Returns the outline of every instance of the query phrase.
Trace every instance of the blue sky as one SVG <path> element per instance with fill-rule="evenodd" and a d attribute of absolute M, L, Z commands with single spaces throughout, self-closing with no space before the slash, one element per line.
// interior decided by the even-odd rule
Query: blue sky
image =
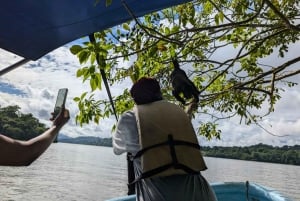
<path fill-rule="evenodd" d="M 69 91 L 67 102 L 66 104 L 69 109 L 71 114 L 71 118 L 67 125 L 63 128 L 62 133 L 71 137 L 84 136 L 111 137 L 111 127 L 116 122 L 114 118 L 101 121 L 99 125 L 91 124 L 81 127 L 75 123 L 75 116 L 78 111 L 76 103 L 72 99 L 77 96 L 81 95 L 82 91 L 89 91 L 87 85 L 82 83 L 82 81 L 76 78 L 76 70 L 81 66 L 75 56 L 71 54 L 67 46 L 63 46 L 50 53 L 38 60 L 30 62 L 0 77 L 0 105 L 5 106 L 15 104 L 20 105 L 22 113 L 31 113 L 42 122 L 49 125 L 50 112 L 53 110 L 58 89 L 68 87 Z M 285 92 L 282 92 L 282 98 L 275 106 L 275 112 L 265 118 L 260 124 L 271 132 L 278 135 L 289 135 L 284 137 L 277 137 L 269 134 L 257 126 L 246 126 L 239 123 L 239 119 L 232 119 L 221 122 L 219 127 L 222 131 L 222 136 L 221 140 L 216 140 L 208 141 L 200 136 L 200 144 L 205 145 L 236 146 L 244 146 L 262 143 L 278 146 L 300 144 L 300 85 L 293 88 L 285 88 Z M 0 70 L 20 59 L 22 59 L 14 55 L 0 49 Z M 113 96 L 121 93 L 124 87 L 130 87 L 130 83 L 123 83 L 122 85 L 116 86 L 112 86 L 111 90 Z M 105 89 L 97 94 L 98 98 L 107 99 Z M 291 49 L 291 54 L 286 57 L 297 55 L 297 45 Z M 299 80 L 300 76 L 296 75 L 293 80 Z M 199 116 L 194 122 L 196 123 L 202 119 Z M 274 62 L 274 58 L 268 58 L 270 62 Z"/>

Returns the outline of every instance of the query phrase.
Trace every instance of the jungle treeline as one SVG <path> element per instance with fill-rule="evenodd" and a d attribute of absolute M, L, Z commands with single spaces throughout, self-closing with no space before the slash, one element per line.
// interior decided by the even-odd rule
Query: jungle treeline
<path fill-rule="evenodd" d="M 20 112 L 20 107 L 16 105 L 12 105 L 14 106 L 0 107 L 0 133 L 15 139 L 22 140 L 28 140 L 32 138 L 37 136 L 45 131 L 47 128 L 45 124 L 40 123 L 38 119 L 34 117 L 31 113 L 29 114 L 24 114 Z"/>
<path fill-rule="evenodd" d="M 210 147 L 201 147 L 202 152 L 204 156 L 213 157 L 225 158 L 245 160 L 265 162 L 296 165 L 300 165 L 300 145 L 288 146 L 284 146 L 280 147 L 263 144 L 258 144 L 253 146 L 241 147 L 236 146 L 232 147 L 224 147 L 220 146 Z"/>

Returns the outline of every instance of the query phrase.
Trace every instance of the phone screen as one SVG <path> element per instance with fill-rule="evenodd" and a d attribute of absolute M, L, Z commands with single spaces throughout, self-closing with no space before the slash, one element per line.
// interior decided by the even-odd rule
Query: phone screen
<path fill-rule="evenodd" d="M 65 105 L 68 89 L 66 88 L 61 88 L 63 89 L 59 89 L 57 97 L 55 106 L 54 111 L 54 117 L 56 117 L 60 111 L 62 107 L 66 106 Z"/>

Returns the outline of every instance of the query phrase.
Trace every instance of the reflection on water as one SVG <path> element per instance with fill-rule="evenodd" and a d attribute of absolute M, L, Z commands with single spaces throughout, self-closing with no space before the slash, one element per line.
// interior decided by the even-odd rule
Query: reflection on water
<path fill-rule="evenodd" d="M 205 158 L 209 169 L 203 173 L 209 182 L 232 181 L 247 181 L 253 182 L 267 186 L 275 189 L 283 193 L 296 201 L 300 200 L 300 167 L 298 166 L 269 163 L 248 161 L 226 159 L 216 158 Z"/>
<path fill-rule="evenodd" d="M 111 148 L 94 146 L 78 145 L 58 143 L 51 146 L 38 160 L 28 167 L 0 167 L 0 201 L 51 201 L 55 200 L 60 201 L 81 201 L 85 200 L 94 201 L 99 201 L 118 196 L 125 195 L 127 191 L 126 180 L 127 179 L 125 155 L 117 156 L 114 155 Z M 245 181 L 247 180 L 271 187 L 283 192 L 295 201 L 300 200 L 300 194 L 299 190 L 300 182 L 300 167 L 296 166 L 254 162 L 213 158 L 206 158 L 207 165 L 209 169 L 203 173 L 209 182 L 232 181 Z"/>
<path fill-rule="evenodd" d="M 114 195 L 125 195 L 126 184 L 122 183 L 127 177 L 124 162 L 124 156 L 118 157 L 113 155 L 111 148 L 91 146 L 77 145 L 58 143 L 51 146 L 38 160 L 28 167 L 0 167 L 0 200 L 29 201 L 51 201 L 56 200 L 60 201 L 103 200 L 103 198 L 108 198 Z"/>

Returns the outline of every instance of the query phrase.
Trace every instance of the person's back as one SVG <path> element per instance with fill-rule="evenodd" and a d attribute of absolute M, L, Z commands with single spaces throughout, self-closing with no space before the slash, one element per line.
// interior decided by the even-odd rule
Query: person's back
<path fill-rule="evenodd" d="M 123 152 L 130 152 L 136 156 L 133 162 L 136 181 L 134 183 L 137 195 L 137 200 L 142 201 L 194 201 L 203 200 L 212 201 L 216 200 L 215 196 L 209 185 L 201 175 L 199 171 L 206 169 L 192 125 L 188 117 L 180 107 L 159 98 L 160 91 L 159 87 L 159 93 L 152 89 L 157 89 L 157 86 L 151 87 L 150 83 L 143 85 L 131 89 L 132 95 L 137 105 L 134 110 L 126 113 L 122 116 L 117 127 L 117 131 L 114 135 L 113 140 L 114 149 L 115 153 L 120 154 Z M 142 95 L 145 91 L 151 94 L 153 92 L 154 100 L 149 99 L 145 100 Z M 143 80 L 144 83 L 149 81 L 153 83 L 153 80 Z M 140 89 L 142 89 L 142 93 L 139 93 Z"/>
<path fill-rule="evenodd" d="M 138 122 L 139 138 L 142 150 L 161 143 L 166 143 L 160 146 L 148 150 L 141 156 L 141 160 L 136 163 L 136 165 L 142 164 L 136 173 L 136 177 L 146 174 L 148 177 L 137 181 L 137 194 L 140 200 L 159 200 L 163 201 L 186 200 L 192 201 L 203 200 L 214 200 L 214 196 L 208 184 L 199 172 L 205 170 L 206 166 L 200 151 L 197 146 L 198 142 L 191 123 L 188 117 L 181 108 L 174 104 L 162 100 L 148 104 L 138 105 L 135 114 Z M 167 144 L 168 139 L 172 135 L 172 141 Z M 153 175 L 149 176 L 151 170 Z M 173 148 L 175 153 L 171 153 Z"/>

